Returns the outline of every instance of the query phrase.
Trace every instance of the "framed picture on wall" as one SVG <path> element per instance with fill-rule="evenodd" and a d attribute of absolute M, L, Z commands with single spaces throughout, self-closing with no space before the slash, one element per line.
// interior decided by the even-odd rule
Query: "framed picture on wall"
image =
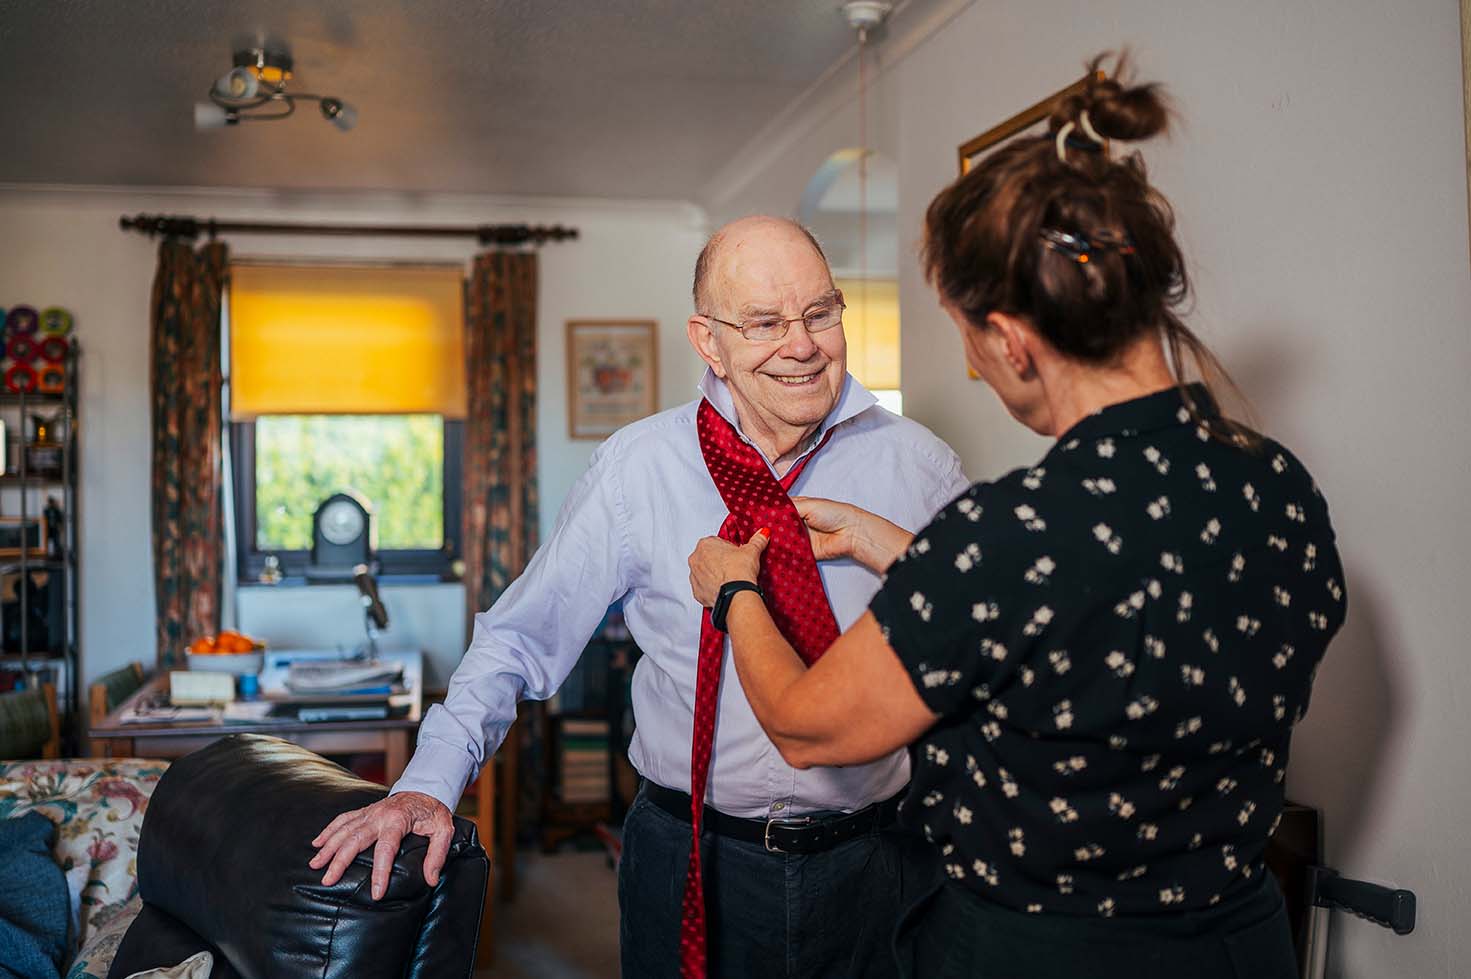
<path fill-rule="evenodd" d="M 590 440 L 603 439 L 625 425 L 654 413 L 657 408 L 657 347 L 656 322 L 651 320 L 570 320 L 566 326 L 569 438 Z"/>
<path fill-rule="evenodd" d="M 1011 138 L 1036 128 L 1050 116 L 1056 103 L 1069 96 L 1083 92 L 1089 83 L 1095 79 L 1101 81 L 1107 77 L 1104 72 L 1098 71 L 1056 92 L 962 144 L 958 149 L 959 172 L 962 176 L 969 171 L 978 158 Z"/>

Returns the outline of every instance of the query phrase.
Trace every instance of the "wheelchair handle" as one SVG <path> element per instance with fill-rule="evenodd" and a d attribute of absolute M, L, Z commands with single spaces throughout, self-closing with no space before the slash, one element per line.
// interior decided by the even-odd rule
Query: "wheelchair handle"
<path fill-rule="evenodd" d="M 1344 877 L 1332 869 L 1313 865 L 1308 871 L 1308 896 L 1311 904 L 1318 907 L 1343 910 L 1393 930 L 1396 934 L 1405 935 L 1413 932 L 1416 912 L 1416 897 L 1412 891 L 1392 888 Z"/>

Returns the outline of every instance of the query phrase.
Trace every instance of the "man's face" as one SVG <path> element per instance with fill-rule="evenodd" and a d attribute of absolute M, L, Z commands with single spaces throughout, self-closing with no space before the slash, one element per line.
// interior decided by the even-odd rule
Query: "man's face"
<path fill-rule="evenodd" d="M 705 350 L 707 362 L 729 386 L 737 405 L 769 427 L 805 427 L 817 424 L 830 412 L 840 395 L 846 374 L 846 343 L 841 324 L 812 334 L 800 320 L 789 324 L 786 335 L 778 340 L 748 340 L 735 328 L 711 322 L 711 339 Z M 712 272 L 711 309 L 698 311 L 739 324 L 762 318 L 797 319 L 818 304 L 836 302 L 836 294 L 828 266 L 798 229 L 771 221 L 747 229 L 733 228 L 723 243 Z"/>

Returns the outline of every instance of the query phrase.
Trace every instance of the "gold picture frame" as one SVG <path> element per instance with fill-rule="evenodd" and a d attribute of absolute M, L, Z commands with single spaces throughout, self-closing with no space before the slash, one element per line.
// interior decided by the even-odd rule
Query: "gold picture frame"
<path fill-rule="evenodd" d="M 625 425 L 655 413 L 658 405 L 658 362 L 657 323 L 653 320 L 568 320 L 566 326 L 566 348 L 569 438 L 573 440 L 602 440 Z"/>
<path fill-rule="evenodd" d="M 1030 128 L 1050 116 L 1056 103 L 1060 100 L 1084 91 L 1091 82 L 1105 80 L 1108 76 L 1101 69 L 1082 78 L 1061 90 L 1050 95 L 999 124 L 970 139 L 958 147 L 958 159 L 959 171 L 962 176 L 970 170 L 978 156 Z"/>

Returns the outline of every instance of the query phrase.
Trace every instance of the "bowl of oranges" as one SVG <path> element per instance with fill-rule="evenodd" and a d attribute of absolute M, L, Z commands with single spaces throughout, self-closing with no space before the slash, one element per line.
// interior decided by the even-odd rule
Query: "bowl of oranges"
<path fill-rule="evenodd" d="M 266 646 L 264 642 L 232 630 L 225 630 L 216 635 L 200 637 L 186 647 L 186 656 L 189 670 L 232 673 L 237 675 L 258 674 L 262 668 Z"/>

